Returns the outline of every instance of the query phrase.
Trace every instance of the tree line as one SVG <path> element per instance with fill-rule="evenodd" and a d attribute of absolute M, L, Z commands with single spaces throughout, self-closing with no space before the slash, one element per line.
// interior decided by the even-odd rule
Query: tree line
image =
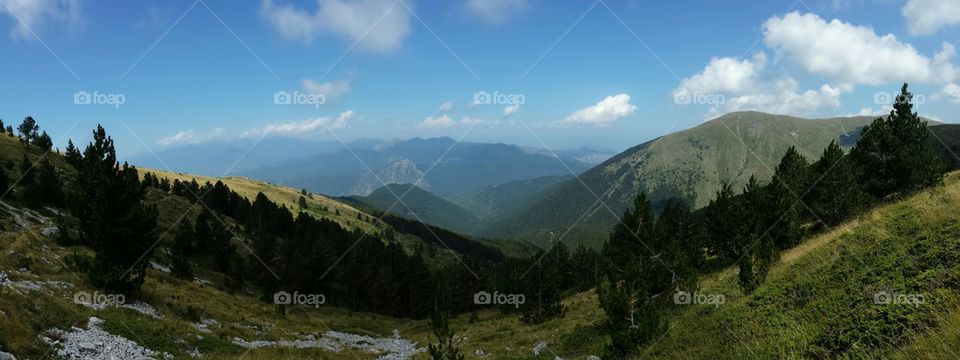
<path fill-rule="evenodd" d="M 780 252 L 799 244 L 805 236 L 829 229 L 883 202 L 938 184 L 947 170 L 947 160 L 927 141 L 928 133 L 927 125 L 913 109 L 912 96 L 905 83 L 888 116 L 878 118 L 861 130 L 859 139 L 848 154 L 834 140 L 812 164 L 793 147 L 788 149 L 775 170 L 770 183 L 764 184 L 752 176 L 739 194 L 728 184 L 724 184 L 707 207 L 695 213 L 677 200 L 671 201 L 658 217 L 654 216 L 650 203 L 642 193 L 636 197 L 633 209 L 626 211 L 603 247 L 603 274 L 597 288 L 601 305 L 607 316 L 606 328 L 610 338 L 605 358 L 627 358 L 641 347 L 662 336 L 666 330 L 665 309 L 673 303 L 677 291 L 695 292 L 699 275 L 723 266 L 737 265 L 739 286 L 745 294 L 750 294 L 762 285 L 771 266 L 778 261 Z"/>

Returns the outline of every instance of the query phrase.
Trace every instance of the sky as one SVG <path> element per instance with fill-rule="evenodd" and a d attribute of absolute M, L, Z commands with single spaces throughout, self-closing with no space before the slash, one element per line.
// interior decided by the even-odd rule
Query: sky
<path fill-rule="evenodd" d="M 62 148 L 69 137 L 79 144 L 90 140 L 90 130 L 101 123 L 115 139 L 121 156 L 196 143 L 268 136 L 286 136 L 324 141 L 448 136 L 461 141 L 496 142 L 568 150 L 583 146 L 621 150 L 733 111 L 753 110 L 811 118 L 883 114 L 902 83 L 910 81 L 920 115 L 947 122 L 960 121 L 960 63 L 955 54 L 960 36 L 960 0 L 644 1 L 610 0 L 141 0 L 0 0 L 0 118 L 10 125 L 32 115 Z"/>

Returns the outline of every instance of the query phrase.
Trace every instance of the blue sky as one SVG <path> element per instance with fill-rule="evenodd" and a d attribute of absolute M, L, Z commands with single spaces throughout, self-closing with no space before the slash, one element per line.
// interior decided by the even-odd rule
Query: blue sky
<path fill-rule="evenodd" d="M 449 136 L 467 141 L 502 142 L 560 149 L 591 146 L 620 150 L 734 110 L 756 110 L 810 117 L 823 117 L 883 113 L 885 105 L 875 102 L 907 80 L 922 99 L 921 114 L 950 122 L 959 121 L 960 79 L 954 47 L 960 38 L 960 2 L 951 0 L 662 1 L 432 0 L 275 0 L 253 1 L 195 0 L 0 0 L 0 66 L 4 82 L 0 89 L 0 119 L 15 124 L 30 114 L 62 145 L 68 137 L 85 143 L 91 128 L 103 122 L 125 155 L 190 143 L 259 136 L 291 136 L 320 140 Z M 275 94 L 301 95 L 287 104 Z"/>

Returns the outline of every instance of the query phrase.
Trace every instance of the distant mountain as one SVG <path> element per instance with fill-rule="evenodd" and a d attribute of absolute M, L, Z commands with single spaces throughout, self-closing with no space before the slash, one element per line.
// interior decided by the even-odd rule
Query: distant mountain
<path fill-rule="evenodd" d="M 500 185 L 472 189 L 459 193 L 446 196 L 444 198 L 472 212 L 484 222 L 493 221 L 503 215 L 510 214 L 518 209 L 530 204 L 537 195 L 545 191 L 551 186 L 566 180 L 572 179 L 574 176 L 548 176 L 531 179 L 515 181 Z"/>
<path fill-rule="evenodd" d="M 415 184 L 434 194 L 442 195 L 458 193 L 469 189 L 499 185 L 514 181 L 530 179 L 546 176 L 571 175 L 571 171 L 579 173 L 590 168 L 590 164 L 565 155 L 554 156 L 528 150 L 514 145 L 458 142 L 448 137 L 426 139 L 416 138 L 364 149 L 353 149 L 278 162 L 271 165 L 243 171 L 241 175 L 330 195 L 367 195 L 385 183 Z"/>
<path fill-rule="evenodd" d="M 158 169 L 169 169 L 178 172 L 209 176 L 217 176 L 234 175 L 246 171 L 298 158 L 314 156 L 344 150 L 344 145 L 338 142 L 321 142 L 282 137 L 265 137 L 259 141 L 252 139 L 227 140 L 185 145 L 156 151 L 156 156 L 150 152 L 141 153 L 129 157 L 125 160 L 137 166 Z M 386 141 L 362 139 L 347 144 L 352 148 L 360 150 L 376 148 L 386 143 Z"/>
<path fill-rule="evenodd" d="M 375 190 L 367 196 L 352 196 L 351 199 L 382 211 L 450 230 L 462 233 L 471 233 L 475 231 L 478 224 L 478 219 L 473 213 L 457 205 L 435 195 L 414 185 L 404 184 L 391 184 Z M 398 202 L 398 198 L 402 198 L 402 202 Z"/>
<path fill-rule="evenodd" d="M 525 148 L 528 152 L 539 154 L 564 158 L 572 158 L 587 164 L 596 165 L 616 155 L 619 152 L 612 150 L 589 147 L 582 147 L 577 149 L 565 150 L 557 150 L 553 151 L 537 148 Z"/>
<path fill-rule="evenodd" d="M 629 149 L 573 179 L 553 185 L 527 206 L 519 208 L 491 223 L 485 224 L 478 235 L 493 238 L 521 238 L 540 243 L 553 236 L 566 236 L 563 241 L 584 242 L 595 245 L 605 240 L 611 228 L 639 191 L 646 192 L 650 200 L 657 206 L 674 197 L 683 199 L 696 208 L 706 206 L 724 182 L 731 183 L 735 189 L 741 189 L 752 174 L 762 181 L 769 181 L 781 157 L 790 146 L 794 146 L 810 161 L 817 159 L 830 141 L 836 139 L 847 148 L 856 142 L 861 128 L 871 122 L 875 117 L 859 117 L 813 120 L 754 112 L 738 112 L 725 115 L 690 129 L 667 135 Z"/>

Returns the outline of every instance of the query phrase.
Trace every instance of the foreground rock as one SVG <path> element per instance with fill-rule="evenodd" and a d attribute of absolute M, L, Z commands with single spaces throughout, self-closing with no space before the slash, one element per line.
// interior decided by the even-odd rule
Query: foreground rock
<path fill-rule="evenodd" d="M 44 338 L 49 344 L 60 348 L 57 352 L 59 357 L 67 359 L 118 359 L 145 360 L 170 357 L 168 354 L 162 354 L 143 347 L 135 342 L 120 336 L 108 333 L 99 327 L 104 323 L 100 318 L 92 317 L 88 319 L 87 329 L 82 329 L 74 327 L 68 331 L 54 329 L 49 331 L 56 339 Z"/>
<path fill-rule="evenodd" d="M 312 335 L 308 335 L 298 340 L 288 340 L 268 341 L 264 340 L 246 341 L 240 338 L 234 338 L 233 343 L 239 346 L 247 348 L 280 347 L 301 348 L 318 348 L 332 352 L 339 352 L 346 348 L 358 349 L 379 355 L 378 359 L 385 360 L 395 360 L 412 359 L 416 354 L 427 351 L 422 347 L 417 347 L 417 343 L 401 338 L 398 330 L 394 330 L 392 338 L 375 338 L 367 336 L 331 331 L 326 332 L 323 337 L 318 339 Z"/>

